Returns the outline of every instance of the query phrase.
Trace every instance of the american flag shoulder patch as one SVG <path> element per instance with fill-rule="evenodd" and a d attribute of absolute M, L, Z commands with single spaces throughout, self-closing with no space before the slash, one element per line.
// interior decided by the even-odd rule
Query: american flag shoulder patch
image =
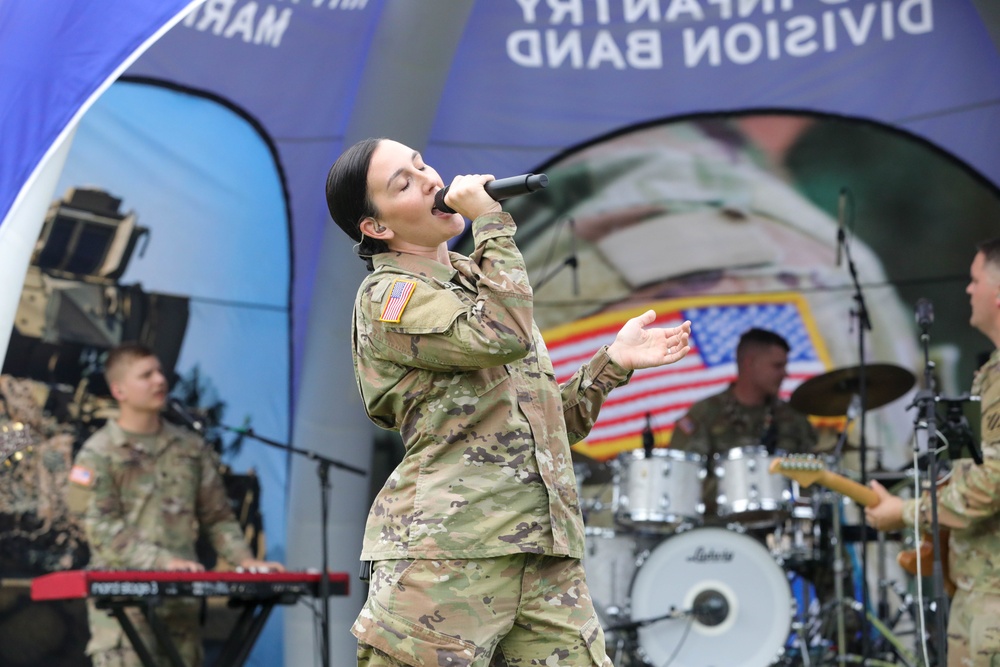
<path fill-rule="evenodd" d="M 400 322 L 403 312 L 415 289 L 416 285 L 416 280 L 396 279 L 393 283 L 382 309 L 380 320 L 384 322 L 389 322 L 396 323 Z"/>
<path fill-rule="evenodd" d="M 74 465 L 69 475 L 69 481 L 82 486 L 90 486 L 93 484 L 95 475 L 90 469 L 80 465 Z"/>

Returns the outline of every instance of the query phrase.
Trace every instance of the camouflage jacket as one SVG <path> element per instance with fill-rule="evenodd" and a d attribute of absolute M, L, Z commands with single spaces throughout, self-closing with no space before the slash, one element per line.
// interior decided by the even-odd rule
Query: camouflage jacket
<path fill-rule="evenodd" d="M 77 455 L 70 476 L 68 497 L 71 510 L 81 514 L 91 552 L 91 569 L 162 569 L 172 557 L 197 560 L 195 545 L 200 528 L 206 532 L 219 555 L 231 563 L 237 564 L 252 556 L 234 516 L 219 473 L 216 455 L 192 432 L 164 422 L 151 452 L 141 443 L 132 441 L 114 420 L 110 420 L 89 439 Z"/>
<path fill-rule="evenodd" d="M 816 434 L 806 416 L 794 410 L 785 402 L 778 400 L 766 405 L 748 407 L 737 402 L 730 387 L 723 392 L 704 399 L 692 405 L 687 414 L 679 420 L 675 426 L 670 444 L 671 448 L 696 453 L 706 457 L 710 461 L 715 454 L 724 454 L 733 448 L 761 445 L 768 437 L 773 438 L 775 449 L 790 453 L 804 453 L 812 451 L 816 443 Z"/>
<path fill-rule="evenodd" d="M 385 252 L 374 257 L 375 271 L 362 283 L 355 304 L 352 348 L 357 382 L 368 416 L 380 427 L 399 431 L 407 451 L 378 494 L 369 515 L 361 558 L 367 560 L 450 557 L 477 558 L 524 552 L 583 557 L 583 527 L 569 445 L 583 439 L 589 432 L 608 393 L 630 376 L 602 350 L 560 387 L 544 343 L 532 317 L 532 293 L 520 254 L 513 241 L 515 226 L 509 214 L 483 215 L 472 222 L 477 245 L 471 257 L 450 253 L 451 266 L 413 255 Z"/>
<path fill-rule="evenodd" d="M 1000 550 L 1000 349 L 998 348 L 980 370 L 971 392 L 980 396 L 983 465 L 977 466 L 972 459 L 959 459 L 953 462 L 951 480 L 939 490 L 939 523 L 950 529 L 950 574 L 957 587 L 964 590 L 1000 594 L 1000 561 L 996 558 Z M 906 500 L 903 505 L 903 520 L 908 525 L 913 525 L 914 505 L 918 503 L 918 521 L 921 528 L 930 528 L 932 510 L 930 498 L 925 492 L 919 500 Z"/>

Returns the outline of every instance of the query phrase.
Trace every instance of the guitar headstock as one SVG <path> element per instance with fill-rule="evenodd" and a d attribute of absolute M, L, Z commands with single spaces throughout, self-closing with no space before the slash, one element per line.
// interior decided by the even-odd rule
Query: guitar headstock
<path fill-rule="evenodd" d="M 827 471 L 826 465 L 820 459 L 810 455 L 792 455 L 786 457 L 774 459 L 769 466 L 769 472 L 773 474 L 781 474 L 797 482 L 803 487 L 807 487 L 820 480 L 823 473 Z"/>
<path fill-rule="evenodd" d="M 30 426 L 21 422 L 12 421 L 6 423 L 0 424 L 0 465 L 13 454 L 34 444 L 34 440 L 33 432 Z"/>

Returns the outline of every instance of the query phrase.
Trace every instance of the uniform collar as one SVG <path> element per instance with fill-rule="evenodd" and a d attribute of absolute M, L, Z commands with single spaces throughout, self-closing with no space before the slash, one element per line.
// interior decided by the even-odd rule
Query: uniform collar
<path fill-rule="evenodd" d="M 741 403 L 737 400 L 734 390 L 734 383 L 731 383 L 723 393 L 733 409 L 750 410 L 772 410 L 777 409 L 782 402 L 778 397 L 769 397 L 763 404 L 755 406 L 748 406 Z"/>
<path fill-rule="evenodd" d="M 117 422 L 115 419 L 109 419 L 106 423 L 111 444 L 116 447 L 123 447 L 134 443 L 128 435 Z M 165 420 L 161 419 L 161 429 L 157 436 L 157 443 L 168 443 L 174 440 L 184 438 L 184 432 L 181 428 Z"/>
<path fill-rule="evenodd" d="M 454 263 L 468 260 L 464 256 L 453 252 L 448 253 L 453 266 L 447 266 L 435 260 L 412 254 L 396 252 L 386 252 L 377 254 L 372 258 L 375 271 L 385 268 L 390 269 L 396 269 L 408 273 L 437 279 L 443 282 L 449 282 L 455 277 L 457 270 Z"/>

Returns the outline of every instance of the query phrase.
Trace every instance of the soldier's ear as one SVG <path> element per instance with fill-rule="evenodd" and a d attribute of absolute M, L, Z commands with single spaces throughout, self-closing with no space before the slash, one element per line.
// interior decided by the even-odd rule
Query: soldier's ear
<path fill-rule="evenodd" d="M 386 240 L 393 237 L 392 231 L 371 217 L 366 217 L 359 225 L 360 230 L 363 234 L 375 239 Z"/>
<path fill-rule="evenodd" d="M 112 396 L 115 400 L 121 402 L 124 394 L 122 389 L 120 383 L 116 381 L 109 382 L 109 389 Z"/>

